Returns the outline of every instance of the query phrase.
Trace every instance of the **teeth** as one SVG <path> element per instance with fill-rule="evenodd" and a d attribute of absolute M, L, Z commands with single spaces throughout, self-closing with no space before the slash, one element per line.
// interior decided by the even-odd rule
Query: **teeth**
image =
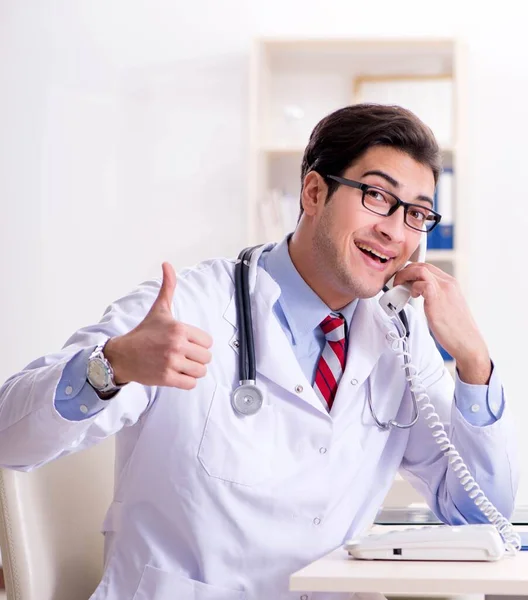
<path fill-rule="evenodd" d="M 371 253 L 383 259 L 388 260 L 389 260 L 390 257 L 383 254 L 366 245 L 361 243 L 356 243 L 357 247 L 366 250 Z"/>

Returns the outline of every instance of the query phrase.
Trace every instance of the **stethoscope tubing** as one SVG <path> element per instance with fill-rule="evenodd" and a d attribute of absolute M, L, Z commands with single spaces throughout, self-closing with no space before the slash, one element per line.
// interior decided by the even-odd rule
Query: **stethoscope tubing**
<path fill-rule="evenodd" d="M 249 272 L 251 256 L 253 252 L 252 248 L 246 250 L 241 264 L 242 286 L 243 317 L 244 323 L 246 341 L 245 348 L 247 355 L 247 380 L 256 381 L 256 371 L 255 348 L 253 330 L 253 326 L 249 285 Z"/>
<path fill-rule="evenodd" d="M 239 256 L 237 264 L 235 266 L 235 298 L 237 315 L 238 337 L 239 361 L 239 378 L 242 382 L 248 379 L 247 374 L 248 370 L 247 357 L 247 342 L 248 342 L 245 324 L 246 320 L 244 316 L 245 312 L 244 302 L 242 270 L 241 265 L 245 251 L 243 251 Z"/>

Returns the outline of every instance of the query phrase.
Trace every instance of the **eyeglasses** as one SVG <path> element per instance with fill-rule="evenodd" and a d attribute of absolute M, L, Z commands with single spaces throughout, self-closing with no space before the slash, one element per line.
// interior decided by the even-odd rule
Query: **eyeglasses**
<path fill-rule="evenodd" d="M 441 220 L 441 215 L 433 210 L 422 205 L 406 203 L 390 192 L 382 188 L 340 177 L 327 174 L 326 178 L 331 179 L 343 185 L 361 190 L 362 192 L 362 205 L 373 213 L 384 216 L 390 216 L 396 212 L 401 205 L 404 210 L 404 222 L 411 228 L 421 232 L 430 232 Z"/>

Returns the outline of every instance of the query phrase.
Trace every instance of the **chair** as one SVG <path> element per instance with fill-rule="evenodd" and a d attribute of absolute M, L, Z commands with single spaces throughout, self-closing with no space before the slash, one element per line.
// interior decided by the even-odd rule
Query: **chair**
<path fill-rule="evenodd" d="M 99 583 L 103 568 L 103 536 L 100 531 L 105 513 L 111 501 L 113 489 L 114 443 L 112 438 L 93 448 L 62 458 L 29 473 L 0 469 L 0 547 L 6 583 L 7 600 L 87 600 Z"/>

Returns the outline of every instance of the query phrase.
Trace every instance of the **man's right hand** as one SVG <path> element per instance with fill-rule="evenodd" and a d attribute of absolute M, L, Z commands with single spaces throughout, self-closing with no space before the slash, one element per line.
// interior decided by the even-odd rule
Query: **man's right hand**
<path fill-rule="evenodd" d="M 104 353 L 114 371 L 114 377 L 117 384 L 122 384 L 134 381 L 148 386 L 170 386 L 188 390 L 196 387 L 196 379 L 206 376 L 206 366 L 211 360 L 212 337 L 207 333 L 193 326 L 176 321 L 172 314 L 172 302 L 176 286 L 176 275 L 172 266 L 168 263 L 162 263 L 163 279 L 159 293 L 149 312 L 141 323 L 127 334 L 110 339 L 105 346 Z"/>

